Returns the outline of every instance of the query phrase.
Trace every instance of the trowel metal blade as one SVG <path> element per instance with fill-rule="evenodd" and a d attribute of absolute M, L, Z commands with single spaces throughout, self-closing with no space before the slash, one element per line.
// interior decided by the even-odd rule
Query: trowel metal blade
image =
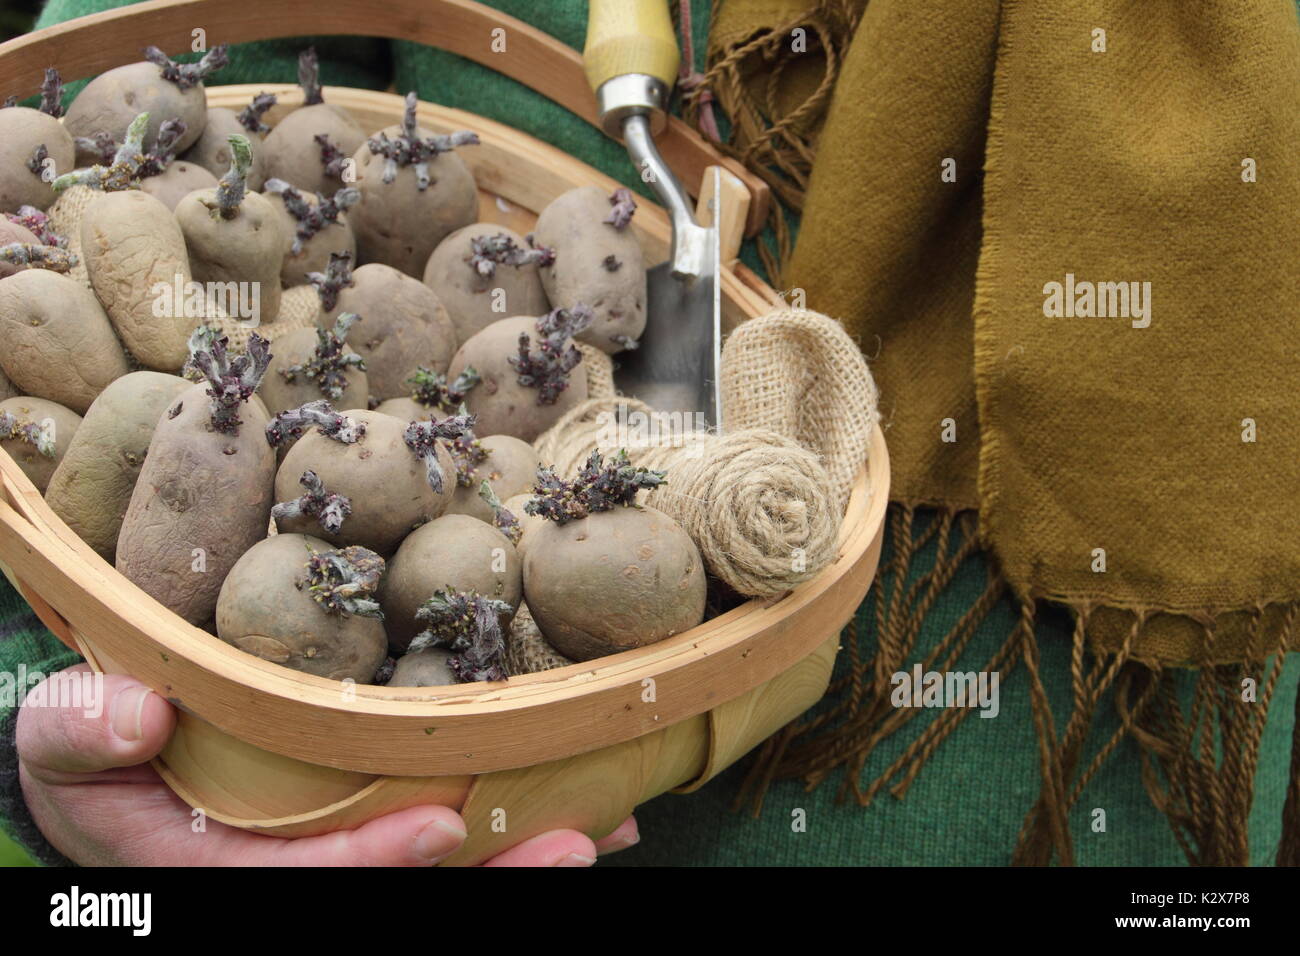
<path fill-rule="evenodd" d="M 681 425 L 688 429 L 720 427 L 721 298 L 719 281 L 720 249 L 718 229 L 708 230 L 706 266 L 699 277 L 674 277 L 670 261 L 652 268 L 647 275 L 647 323 L 638 348 L 615 355 L 615 381 L 621 393 L 638 398 L 659 411 L 682 414 Z"/>

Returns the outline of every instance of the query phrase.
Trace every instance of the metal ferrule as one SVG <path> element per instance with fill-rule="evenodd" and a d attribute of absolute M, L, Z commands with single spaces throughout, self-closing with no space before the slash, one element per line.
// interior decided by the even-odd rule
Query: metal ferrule
<path fill-rule="evenodd" d="M 622 136 L 623 123 L 629 116 L 642 115 L 649 117 L 652 135 L 658 135 L 666 126 L 666 110 L 671 89 L 660 80 L 650 75 L 633 73 L 613 77 L 602 84 L 596 92 L 598 114 L 604 131 L 616 139 Z"/>

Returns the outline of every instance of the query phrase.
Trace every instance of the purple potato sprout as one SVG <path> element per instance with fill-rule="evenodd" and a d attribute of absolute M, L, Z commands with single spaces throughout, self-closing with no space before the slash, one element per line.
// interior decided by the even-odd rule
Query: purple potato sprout
<path fill-rule="evenodd" d="M 41 143 L 34 148 L 32 154 L 26 162 L 27 169 L 35 175 L 41 177 L 45 168 L 46 162 L 49 158 L 48 150 L 45 144 Z"/>
<path fill-rule="evenodd" d="M 382 180 L 386 184 L 392 184 L 400 167 L 415 166 L 417 187 L 421 192 L 434 182 L 428 168 L 429 161 L 438 155 L 462 146 L 479 144 L 479 136 L 466 130 L 444 135 L 433 135 L 423 139 L 419 138 L 416 116 L 418 101 L 414 91 L 407 93 L 401 133 L 390 139 L 384 131 L 368 140 L 368 146 L 372 154 L 385 157 Z"/>
<path fill-rule="evenodd" d="M 62 105 L 64 88 L 59 71 L 53 68 L 46 68 L 41 89 L 41 97 L 38 109 L 42 112 L 57 119 L 65 115 L 65 111 Z"/>
<path fill-rule="evenodd" d="M 332 312 L 337 306 L 339 296 L 343 288 L 350 287 L 354 284 L 351 265 L 352 255 L 350 252 L 331 253 L 325 273 L 315 272 L 307 274 L 308 282 L 315 287 L 321 302 L 322 308 L 325 312 Z"/>
<path fill-rule="evenodd" d="M 435 372 L 423 366 L 418 366 L 415 375 L 406 381 L 413 386 L 411 398 L 419 404 L 448 414 L 462 406 L 471 389 L 481 382 L 481 376 L 472 366 L 468 366 L 449 384 L 444 373 Z"/>
<path fill-rule="evenodd" d="M 551 520 L 560 525 L 618 507 L 637 507 L 635 497 L 640 490 L 658 487 L 666 483 L 666 472 L 631 466 L 626 450 L 622 450 L 605 461 L 598 451 L 593 451 L 585 465 L 571 482 L 560 479 L 550 467 L 539 468 L 533 496 L 525 505 L 525 513 Z"/>
<path fill-rule="evenodd" d="M 319 73 L 319 57 L 314 47 L 308 47 L 300 53 L 298 60 L 298 83 L 304 94 L 304 107 L 324 103 Z"/>
<path fill-rule="evenodd" d="M 178 117 L 162 122 L 154 147 L 146 152 L 135 174 L 137 180 L 159 175 L 175 160 L 177 145 L 187 130 L 187 124 Z"/>
<path fill-rule="evenodd" d="M 322 399 L 277 414 L 266 427 L 266 434 L 269 445 L 276 448 L 300 437 L 313 426 L 324 436 L 345 444 L 355 443 L 367 432 L 365 423 L 336 412 L 328 401 Z"/>
<path fill-rule="evenodd" d="M 118 145 L 111 135 L 104 131 L 98 131 L 91 137 L 77 137 L 75 141 L 76 151 L 84 153 L 90 153 L 96 156 L 97 165 L 107 166 L 112 164 Z"/>
<path fill-rule="evenodd" d="M 447 448 L 452 457 L 456 467 L 458 487 L 472 487 L 477 467 L 487 460 L 488 454 L 472 429 L 467 427 L 459 436 L 447 442 Z M 463 404 L 459 409 L 459 416 L 466 418 L 470 418 L 467 408 Z"/>
<path fill-rule="evenodd" d="M 5 217 L 15 224 L 23 227 L 37 237 L 41 245 L 57 247 L 63 249 L 68 248 L 69 244 L 68 238 L 54 232 L 48 215 L 35 207 L 28 205 L 23 205 L 14 213 L 7 213 Z"/>
<path fill-rule="evenodd" d="M 147 46 L 143 52 L 144 58 L 159 67 L 162 78 L 173 83 L 181 90 L 187 90 L 200 84 L 210 75 L 228 65 L 229 61 L 227 44 L 220 44 L 205 53 L 198 63 L 190 64 L 181 64 L 172 60 L 156 46 Z"/>
<path fill-rule="evenodd" d="M 78 263 L 78 257 L 66 249 L 55 246 L 26 243 L 12 243 L 0 247 L 0 261 L 11 264 L 44 269 L 59 273 L 67 273 Z"/>
<path fill-rule="evenodd" d="M 272 178 L 264 184 L 263 191 L 279 195 L 284 203 L 286 209 L 296 222 L 295 233 L 292 249 L 294 255 L 300 254 L 305 243 L 329 226 L 339 224 L 339 215 L 361 200 L 361 191 L 354 187 L 347 187 L 337 190 L 331 198 L 318 194 L 316 203 L 309 203 L 300 191 L 283 180 Z"/>
<path fill-rule="evenodd" d="M 621 187 L 614 191 L 609 200 L 612 208 L 604 223 L 610 224 L 616 229 L 621 230 L 629 224 L 637 207 L 632 193 L 628 189 Z"/>
<path fill-rule="evenodd" d="M 346 373 L 349 368 L 365 371 L 365 360 L 356 352 L 344 353 L 346 338 L 351 328 L 361 318 L 356 313 L 346 312 L 339 315 L 332 330 L 318 327 L 316 331 L 318 341 L 311 357 L 305 362 L 281 369 L 280 373 L 289 384 L 301 376 L 315 383 L 323 396 L 332 401 L 339 401 L 349 384 Z"/>
<path fill-rule="evenodd" d="M 385 560 L 370 549 L 355 545 L 323 552 L 313 552 L 306 565 L 307 575 L 306 581 L 313 599 L 328 613 L 344 617 L 351 615 L 383 619 L 383 613 L 375 595 L 385 570 Z"/>
<path fill-rule="evenodd" d="M 306 470 L 300 478 L 300 483 L 306 491 L 298 498 L 275 504 L 270 515 L 277 520 L 304 517 L 315 517 L 320 525 L 328 534 L 335 535 L 340 532 L 344 521 L 352 512 L 351 500 L 346 496 L 328 491 L 321 480 L 313 470 Z"/>
<path fill-rule="evenodd" d="M 0 440 L 19 440 L 32 445 L 40 455 L 52 459 L 55 455 L 54 421 L 48 418 L 43 424 L 21 420 L 7 411 L 0 411 Z"/>
<path fill-rule="evenodd" d="M 459 438 L 467 431 L 471 430 L 475 420 L 473 416 L 458 415 L 445 418 L 441 422 L 434 418 L 423 421 L 414 421 L 409 424 L 403 435 L 406 444 L 417 457 L 425 462 L 427 482 L 435 492 L 442 494 L 444 486 L 442 471 L 436 455 L 439 440 L 449 443 Z"/>
<path fill-rule="evenodd" d="M 226 434 L 237 434 L 242 422 L 238 415 L 240 407 L 254 394 L 269 365 L 271 357 L 267 340 L 254 333 L 250 335 L 245 352 L 232 358 L 228 351 L 229 339 L 207 326 L 196 329 L 189 339 L 190 363 L 206 379 L 211 403 L 210 421 L 214 430 Z"/>
<path fill-rule="evenodd" d="M 571 309 L 557 309 L 537 319 L 536 327 L 540 339 L 537 351 L 532 351 L 529 333 L 520 333 L 518 355 L 509 357 L 508 361 L 518 374 L 518 384 L 538 389 L 537 405 L 554 404 L 569 384 L 568 373 L 582 361 L 582 354 L 570 341 L 588 327 L 594 318 L 594 312 L 582 303 L 578 303 Z"/>
<path fill-rule="evenodd" d="M 495 275 L 496 265 L 509 265 L 517 268 L 535 263 L 541 267 L 553 265 L 555 260 L 555 250 L 545 247 L 536 246 L 526 249 L 519 246 L 505 232 L 490 236 L 471 238 L 471 254 L 465 259 L 478 276 L 491 277 Z"/>
<path fill-rule="evenodd" d="M 253 99 L 237 116 L 237 120 L 250 134 L 259 135 L 269 132 L 270 128 L 262 119 L 263 115 L 273 107 L 277 101 L 275 94 L 262 92 L 256 95 Z"/>
<path fill-rule="evenodd" d="M 453 653 L 448 664 L 460 682 L 506 680 L 507 674 L 503 663 L 506 646 L 500 616 L 513 613 L 514 609 L 509 603 L 485 597 L 475 592 L 446 588 L 435 592 L 416 612 L 415 618 L 428 627 L 414 637 L 409 646 L 408 653 L 441 646 Z"/>
<path fill-rule="evenodd" d="M 487 480 L 483 480 L 479 487 L 479 497 L 492 509 L 494 526 L 506 536 L 513 544 L 518 545 L 522 535 L 522 528 L 516 515 L 503 505 Z"/>
<path fill-rule="evenodd" d="M 331 141 L 328 134 L 322 133 L 313 137 L 320 150 L 320 158 L 325 175 L 336 180 L 343 181 L 344 165 L 350 157 Z"/>

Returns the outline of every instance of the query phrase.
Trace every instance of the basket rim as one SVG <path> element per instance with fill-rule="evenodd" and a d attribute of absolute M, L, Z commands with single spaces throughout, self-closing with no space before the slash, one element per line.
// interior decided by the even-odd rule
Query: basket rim
<path fill-rule="evenodd" d="M 488 772 L 569 756 L 642 735 L 696 715 L 740 695 L 803 659 L 851 616 L 869 582 L 857 580 L 882 532 L 889 487 L 888 453 L 882 430 L 875 426 L 865 467 L 858 474 L 841 527 L 838 558 L 818 575 L 775 601 L 753 600 L 666 641 L 588 663 L 512 678 L 508 684 L 464 685 L 432 694 L 368 685 L 345 685 L 263 661 L 182 620 L 120 574 L 59 519 L 12 459 L 0 450 L 0 556 L 13 570 L 24 596 L 32 594 L 69 625 L 65 630 L 86 657 L 111 672 L 132 674 L 190 713 L 255 746 L 312 763 L 372 773 L 425 776 L 435 762 L 447 774 Z M 514 129 L 476 115 L 421 102 L 420 117 L 432 125 L 472 127 L 486 143 L 522 152 L 525 161 L 559 170 L 558 176 L 573 184 L 611 184 L 615 182 L 579 160 Z M 777 298 L 723 268 L 722 294 L 750 318 L 770 310 Z M 666 212 L 647 200 L 637 218 L 647 244 L 667 249 L 671 229 Z M 400 109 L 401 96 L 331 87 L 342 106 L 351 94 L 387 108 Z M 525 712 L 539 717 L 539 727 L 521 742 L 517 717 Z M 642 681 L 655 680 L 658 699 L 653 707 L 641 706 Z"/>

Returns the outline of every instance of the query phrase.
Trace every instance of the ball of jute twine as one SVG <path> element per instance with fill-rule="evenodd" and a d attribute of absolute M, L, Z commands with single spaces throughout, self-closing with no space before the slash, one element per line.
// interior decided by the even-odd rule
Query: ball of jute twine
<path fill-rule="evenodd" d="M 671 516 L 693 538 L 710 573 L 744 596 L 774 597 L 813 577 L 835 557 L 840 514 L 833 500 L 829 477 L 814 453 L 770 429 L 751 428 L 718 435 L 699 431 L 644 443 L 628 436 L 648 424 L 661 427 L 660 435 L 670 435 L 671 419 L 630 398 L 591 399 L 575 407 L 535 443 L 540 457 L 564 476 L 576 473 L 594 449 L 606 454 L 625 449 L 635 465 L 668 472 L 668 484 L 644 492 L 638 500 Z"/>
<path fill-rule="evenodd" d="M 836 557 L 839 522 L 878 420 L 878 393 L 863 355 L 838 321 L 807 310 L 783 309 L 741 324 L 729 337 L 723 350 L 722 391 L 725 434 L 681 430 L 680 423 L 633 399 L 600 396 L 576 406 L 534 443 L 541 459 L 566 478 L 578 472 L 594 449 L 606 454 L 626 449 L 633 464 L 668 472 L 668 484 L 644 493 L 641 500 L 673 517 L 695 541 L 710 573 L 744 596 L 774 597 L 815 576 Z"/>

